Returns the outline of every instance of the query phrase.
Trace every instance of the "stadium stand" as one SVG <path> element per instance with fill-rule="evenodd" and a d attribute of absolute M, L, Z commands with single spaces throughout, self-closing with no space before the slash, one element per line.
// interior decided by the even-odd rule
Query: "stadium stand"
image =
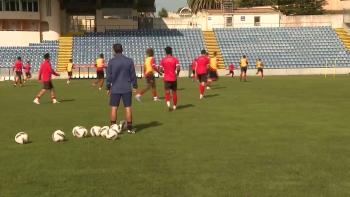
<path fill-rule="evenodd" d="M 214 29 L 223 58 L 226 67 L 233 61 L 237 66 L 242 55 L 246 55 L 251 62 L 251 65 L 255 66 L 255 63 L 260 57 L 264 63 L 264 68 L 276 69 L 295 68 L 317 68 L 324 67 L 326 59 L 333 60 L 337 59 L 337 67 L 350 67 L 350 53 L 339 38 L 335 32 L 331 27 L 278 27 L 276 28 L 218 28 Z"/>
<path fill-rule="evenodd" d="M 73 40 L 73 51 L 72 58 L 74 64 L 79 66 L 92 65 L 99 54 L 103 53 L 105 57 L 106 62 L 113 57 L 112 45 L 116 43 L 121 43 L 123 46 L 125 55 L 133 59 L 136 65 L 143 65 L 145 56 L 145 51 L 148 47 L 152 47 L 155 51 L 155 55 L 154 57 L 157 63 L 165 56 L 164 49 L 167 45 L 173 47 L 173 55 L 179 59 L 182 70 L 187 70 L 189 65 L 195 57 L 197 57 L 201 50 L 206 48 L 202 34 L 201 29 L 139 29 L 137 30 L 108 30 L 104 33 L 100 32 L 87 32 L 83 35 L 74 35 Z"/>
<path fill-rule="evenodd" d="M 4 47 L 0 47 L 0 59 L 2 60 L 2 64 L 0 66 L 4 68 L 10 68 L 13 66 L 15 61 L 17 61 L 17 57 L 20 56 L 21 58 L 24 63 L 30 60 L 31 64 L 31 72 L 37 72 L 43 60 L 43 56 L 45 53 L 49 53 L 51 57 L 51 63 L 54 70 L 57 63 L 57 62 L 58 40 L 53 41 L 49 41 L 45 40 L 40 43 L 37 43 L 29 44 L 29 46 L 24 46 Z"/>

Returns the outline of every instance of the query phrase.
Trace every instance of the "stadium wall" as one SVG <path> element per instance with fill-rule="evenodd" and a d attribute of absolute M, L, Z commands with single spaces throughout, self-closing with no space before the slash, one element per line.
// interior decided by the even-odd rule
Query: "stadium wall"
<path fill-rule="evenodd" d="M 334 28 L 339 28 L 343 27 L 343 14 L 333 14 L 331 15 L 309 15 L 293 16 L 289 16 L 281 15 L 281 21 L 280 19 L 281 24 L 285 24 L 289 26 L 331 26 Z"/>
<path fill-rule="evenodd" d="M 0 38 L 1 36 L 0 42 L 0 46 L 28 46 L 30 42 L 31 43 L 39 43 L 40 41 L 40 36 L 39 32 L 31 31 L 0 31 Z"/>
<path fill-rule="evenodd" d="M 51 13 L 48 17 L 46 2 L 48 1 L 41 0 L 39 3 L 40 13 L 41 27 L 40 31 L 42 40 L 58 40 L 60 36 L 61 32 L 60 15 L 60 5 L 58 0 L 51 0 Z"/>
<path fill-rule="evenodd" d="M 350 8 L 350 1 L 344 0 L 326 0 L 326 2 L 324 6 L 323 7 L 324 9 L 329 10 L 341 10 Z"/>

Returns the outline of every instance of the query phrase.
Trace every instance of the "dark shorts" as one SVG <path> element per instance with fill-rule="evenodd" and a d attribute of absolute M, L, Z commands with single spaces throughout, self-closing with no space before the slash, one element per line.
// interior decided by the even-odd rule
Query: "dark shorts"
<path fill-rule="evenodd" d="M 212 71 L 212 69 L 209 73 L 209 77 L 212 79 L 218 79 L 218 75 L 216 71 Z"/>
<path fill-rule="evenodd" d="M 164 81 L 164 86 L 165 90 L 168 90 L 177 91 L 177 81 Z"/>
<path fill-rule="evenodd" d="M 20 78 L 21 78 L 22 74 L 22 71 L 16 71 L 16 76 Z"/>
<path fill-rule="evenodd" d="M 104 71 L 102 70 L 98 70 L 96 74 L 97 74 L 97 79 L 104 79 Z"/>
<path fill-rule="evenodd" d="M 49 82 L 43 82 L 43 89 L 48 90 L 50 90 L 54 88 L 54 87 L 51 81 L 47 81 Z"/>
<path fill-rule="evenodd" d="M 128 92 L 130 93 L 118 94 L 111 94 L 110 96 L 110 100 L 109 104 L 110 106 L 119 107 L 120 100 L 122 99 L 124 107 L 131 107 L 132 101 L 132 92 Z"/>
<path fill-rule="evenodd" d="M 241 67 L 241 72 L 246 73 L 247 71 L 247 67 Z"/>
<path fill-rule="evenodd" d="M 192 70 L 192 74 L 195 75 L 195 70 Z"/>
<path fill-rule="evenodd" d="M 152 74 L 150 74 L 146 76 L 146 81 L 147 83 L 151 83 L 155 82 L 155 76 Z"/>
<path fill-rule="evenodd" d="M 233 71 L 229 71 L 230 74 L 234 74 L 234 72 Z"/>
<path fill-rule="evenodd" d="M 198 77 L 199 82 L 207 82 L 207 74 L 199 74 L 197 75 Z"/>
<path fill-rule="evenodd" d="M 263 68 L 258 68 L 258 72 L 263 72 Z"/>
<path fill-rule="evenodd" d="M 68 76 L 71 77 L 72 75 L 72 71 L 70 72 L 68 72 Z"/>
<path fill-rule="evenodd" d="M 27 78 L 30 78 L 31 77 L 31 73 L 30 72 L 26 72 L 25 74 Z"/>

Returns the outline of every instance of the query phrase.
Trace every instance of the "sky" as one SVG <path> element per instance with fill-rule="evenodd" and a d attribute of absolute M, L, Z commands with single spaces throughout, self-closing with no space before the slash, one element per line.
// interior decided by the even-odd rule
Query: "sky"
<path fill-rule="evenodd" d="M 159 10 L 160 11 L 163 7 L 169 11 L 176 11 L 181 7 L 187 7 L 187 0 L 155 0 L 156 8 L 156 12 L 157 14 Z"/>

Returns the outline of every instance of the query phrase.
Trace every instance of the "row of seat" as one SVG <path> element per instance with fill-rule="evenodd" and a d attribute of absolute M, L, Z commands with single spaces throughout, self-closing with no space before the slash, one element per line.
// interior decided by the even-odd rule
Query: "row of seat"
<path fill-rule="evenodd" d="M 230 62 L 234 62 L 238 63 L 239 59 L 244 55 L 255 61 L 259 58 L 263 59 L 266 68 L 288 68 L 291 66 L 298 66 L 303 68 L 312 67 L 323 67 L 326 59 L 333 61 L 337 58 L 337 66 L 342 67 L 350 67 L 350 53 L 341 41 L 333 29 L 327 26 L 328 27 L 291 27 L 269 28 L 238 28 L 230 29 L 216 28 L 214 30 L 226 67 Z"/>

